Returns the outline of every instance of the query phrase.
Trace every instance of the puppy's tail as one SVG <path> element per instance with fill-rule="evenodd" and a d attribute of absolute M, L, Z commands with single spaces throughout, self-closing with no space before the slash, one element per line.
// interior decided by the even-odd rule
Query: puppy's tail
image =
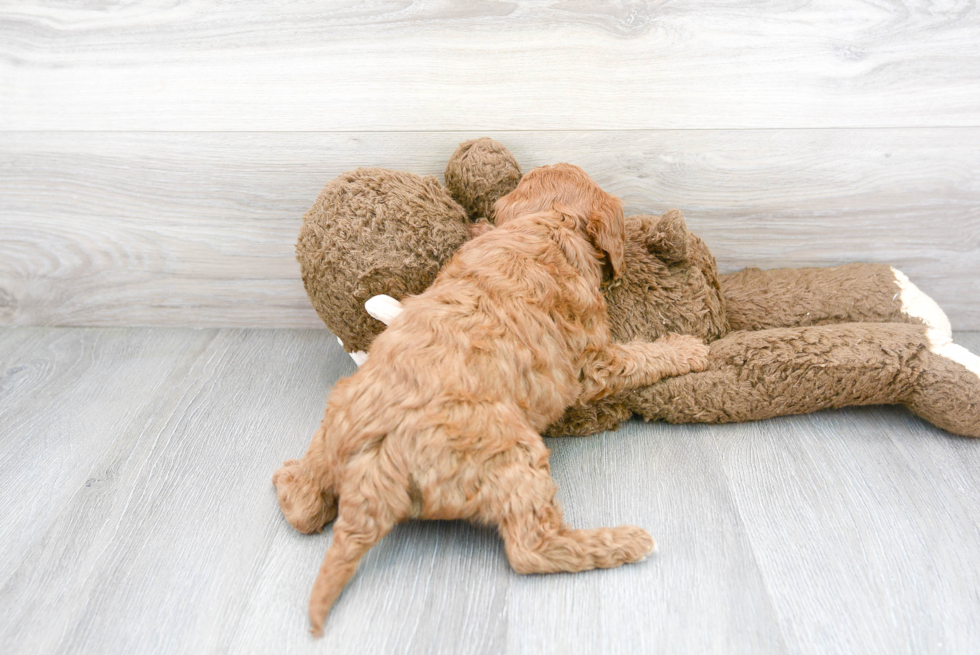
<path fill-rule="evenodd" d="M 361 559 L 395 524 L 393 518 L 383 517 L 364 508 L 361 504 L 352 511 L 342 509 L 333 531 L 333 540 L 324 558 L 312 590 L 309 605 L 309 614 L 312 635 L 320 638 L 325 619 L 347 583 L 354 574 Z"/>

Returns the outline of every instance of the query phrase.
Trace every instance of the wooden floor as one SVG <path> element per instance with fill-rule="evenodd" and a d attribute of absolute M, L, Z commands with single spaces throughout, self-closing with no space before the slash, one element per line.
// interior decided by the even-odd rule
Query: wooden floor
<path fill-rule="evenodd" d="M 324 640 L 315 643 L 307 632 L 305 603 L 330 533 L 306 537 L 293 531 L 279 513 L 269 476 L 283 459 L 301 454 L 321 414 L 324 393 L 354 366 L 325 330 L 5 328 L 0 334 L 0 653 L 641 653 L 961 653 L 980 652 L 980 442 L 943 434 L 901 408 L 864 408 L 729 426 L 674 426 L 633 421 L 616 433 L 548 441 L 561 500 L 570 523 L 580 527 L 637 523 L 658 539 L 659 554 L 635 566 L 572 575 L 520 576 L 510 570 L 496 533 L 461 523 L 419 522 L 400 526 L 368 555 L 329 619 Z M 958 342 L 980 352 L 980 333 L 959 333 Z"/>

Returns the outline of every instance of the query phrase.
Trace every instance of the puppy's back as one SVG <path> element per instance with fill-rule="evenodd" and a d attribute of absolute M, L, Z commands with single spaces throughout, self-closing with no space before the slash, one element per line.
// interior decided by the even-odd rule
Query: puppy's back
<path fill-rule="evenodd" d="M 525 412 L 539 430 L 558 418 L 565 407 L 577 398 L 579 358 L 588 341 L 582 318 L 591 323 L 602 319 L 604 306 L 598 293 L 598 280 L 586 280 L 554 240 L 546 224 L 517 220 L 468 242 L 442 270 L 433 285 L 422 294 L 404 299 L 404 310 L 373 343 L 368 361 L 355 377 L 359 378 L 355 386 L 374 386 L 385 390 L 383 396 L 371 391 L 363 394 L 391 408 L 394 423 L 398 413 L 435 403 L 480 402 L 508 403 Z M 381 414 L 376 405 L 371 414 Z"/>

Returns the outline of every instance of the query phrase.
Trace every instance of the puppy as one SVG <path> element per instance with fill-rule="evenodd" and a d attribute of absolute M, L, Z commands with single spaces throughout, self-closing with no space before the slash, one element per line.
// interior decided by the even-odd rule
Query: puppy
<path fill-rule="evenodd" d="M 462 519 L 498 526 L 511 565 L 518 573 L 540 573 L 613 567 L 645 557 L 654 547 L 650 535 L 634 525 L 578 531 L 563 524 L 541 432 L 571 405 L 706 367 L 708 348 L 696 338 L 676 335 L 651 343 L 611 344 L 600 286 L 604 273 L 613 278 L 622 272 L 624 252 L 624 222 L 621 201 L 601 190 L 579 167 L 563 164 L 532 170 L 495 208 L 497 227 L 465 244 L 423 294 L 405 299 L 403 311 L 373 343 L 367 363 L 352 376 L 338 382 L 328 399 L 325 415 L 303 459 L 286 461 L 273 477 L 282 511 L 294 528 L 309 534 L 335 518 L 333 538 L 313 587 L 308 610 L 313 633 L 319 637 L 326 616 L 365 553 L 398 523 L 410 519 Z"/>

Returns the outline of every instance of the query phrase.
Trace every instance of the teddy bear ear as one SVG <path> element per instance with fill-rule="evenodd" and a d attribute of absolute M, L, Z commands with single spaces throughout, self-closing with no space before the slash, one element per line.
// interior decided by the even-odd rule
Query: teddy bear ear
<path fill-rule="evenodd" d="M 522 171 L 514 156 L 500 143 L 492 139 L 485 137 L 479 139 L 463 142 L 449 159 L 445 172 L 446 187 L 455 200 L 465 209 L 471 221 L 486 219 L 493 223 L 494 216 L 493 211 L 494 203 L 514 189 L 522 177 Z"/>
<path fill-rule="evenodd" d="M 689 232 L 682 214 L 679 210 L 671 209 L 659 218 L 651 217 L 646 236 L 646 244 L 649 251 L 668 263 L 676 263 L 686 260 L 689 237 Z"/>

